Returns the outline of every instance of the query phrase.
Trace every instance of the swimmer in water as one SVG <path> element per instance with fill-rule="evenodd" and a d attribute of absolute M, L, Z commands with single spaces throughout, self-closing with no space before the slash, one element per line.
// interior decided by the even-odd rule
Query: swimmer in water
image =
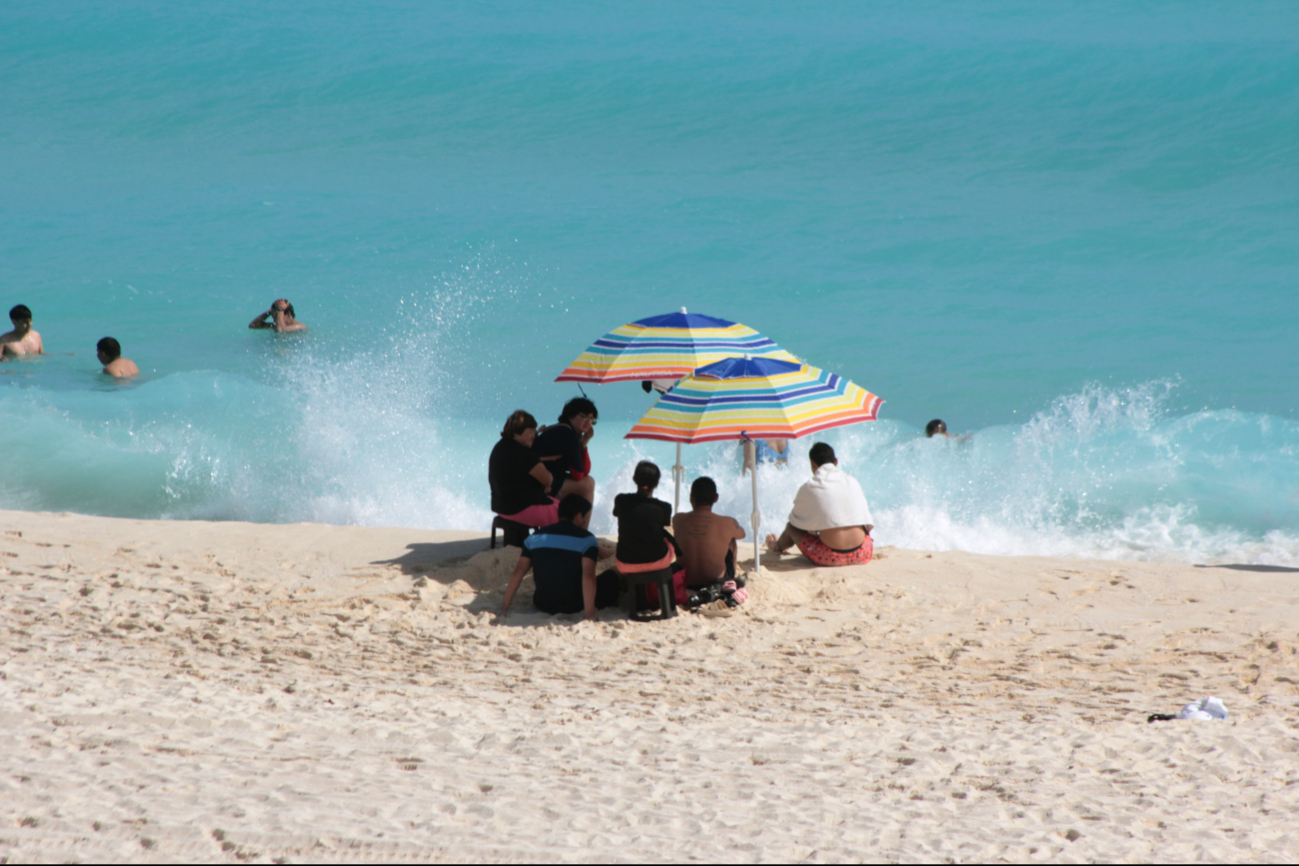
<path fill-rule="evenodd" d="M 926 425 L 925 432 L 927 438 L 940 438 L 951 439 L 958 443 L 963 444 L 968 442 L 973 434 L 952 434 L 948 432 L 945 422 L 940 419 L 934 419 Z"/>
<path fill-rule="evenodd" d="M 27 306 L 20 304 L 13 307 L 9 314 L 13 327 L 11 331 L 0 336 L 0 361 L 30 355 L 45 355 L 40 334 L 32 328 L 32 312 Z"/>
<path fill-rule="evenodd" d="M 281 298 L 274 301 L 270 308 L 261 314 L 249 324 L 249 329 L 272 329 L 279 333 L 286 333 L 306 330 L 308 326 L 296 320 L 293 306 L 285 299 Z"/>
<path fill-rule="evenodd" d="M 752 452 L 747 449 L 744 440 L 738 443 L 742 451 L 742 474 L 746 474 L 754 469 L 756 458 L 756 464 L 769 463 L 779 467 L 787 466 L 789 453 L 788 448 L 789 440 L 782 438 L 753 439 L 755 446 Z"/>
<path fill-rule="evenodd" d="M 97 343 L 97 351 L 98 359 L 103 366 L 102 372 L 115 378 L 125 378 L 138 375 L 139 370 L 136 364 L 130 360 L 121 357 L 121 347 L 119 341 L 111 337 L 104 337 Z"/>

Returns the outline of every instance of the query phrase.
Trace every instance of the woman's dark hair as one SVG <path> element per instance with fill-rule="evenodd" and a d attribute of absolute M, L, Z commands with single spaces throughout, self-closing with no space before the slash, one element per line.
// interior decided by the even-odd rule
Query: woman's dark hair
<path fill-rule="evenodd" d="M 285 311 L 290 318 L 296 318 L 295 310 L 292 304 L 286 302 L 286 306 Z"/>
<path fill-rule="evenodd" d="M 636 485 L 639 492 L 649 492 L 657 487 L 661 478 L 661 472 L 657 465 L 649 461 L 642 461 L 637 464 L 633 474 L 633 481 Z"/>
<path fill-rule="evenodd" d="M 565 404 L 559 417 L 559 423 L 563 423 L 567 424 L 574 416 L 581 414 L 589 414 L 593 419 L 598 418 L 598 412 L 593 402 L 585 397 L 578 397 L 570 400 Z"/>
<path fill-rule="evenodd" d="M 592 504 L 579 494 L 570 493 L 562 498 L 558 506 L 558 515 L 560 519 L 571 520 L 584 514 L 589 513 L 592 509 Z"/>
<path fill-rule="evenodd" d="M 927 437 L 932 437 L 938 433 L 946 433 L 947 430 L 945 422 L 940 419 L 934 419 L 927 424 L 925 430 Z"/>
<path fill-rule="evenodd" d="M 693 482 L 690 491 L 691 502 L 702 505 L 714 505 L 718 500 L 718 492 L 714 480 L 704 475 Z"/>
<path fill-rule="evenodd" d="M 111 337 L 106 337 L 97 342 L 97 352 L 101 352 L 115 360 L 121 356 L 121 347 L 119 341 Z"/>
<path fill-rule="evenodd" d="M 523 410 L 516 410 L 508 418 L 501 433 L 501 438 L 509 438 L 518 435 L 530 428 L 534 429 L 538 426 L 535 418 L 529 413 Z"/>
<path fill-rule="evenodd" d="M 836 462 L 836 456 L 832 446 L 826 443 L 815 443 L 809 451 L 809 457 L 812 463 L 818 467 L 828 463 Z"/>

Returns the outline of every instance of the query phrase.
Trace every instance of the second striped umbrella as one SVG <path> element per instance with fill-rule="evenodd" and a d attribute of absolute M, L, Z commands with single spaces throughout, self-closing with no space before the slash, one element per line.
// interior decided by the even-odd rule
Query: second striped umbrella
<path fill-rule="evenodd" d="M 882 399 L 842 377 L 810 366 L 766 358 L 731 358 L 700 368 L 661 398 L 625 437 L 691 443 L 770 438 L 796 438 L 839 426 L 875 420 Z M 761 518 L 758 507 L 756 466 L 753 475 L 753 505 L 751 523 L 754 534 L 754 570 L 760 565 L 758 532 Z"/>

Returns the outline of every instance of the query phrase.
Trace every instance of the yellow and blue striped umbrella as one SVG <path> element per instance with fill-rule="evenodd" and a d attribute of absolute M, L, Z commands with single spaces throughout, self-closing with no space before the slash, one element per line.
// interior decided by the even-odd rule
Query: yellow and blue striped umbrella
<path fill-rule="evenodd" d="M 794 362 L 798 359 L 758 332 L 744 325 L 708 316 L 687 313 L 684 307 L 680 312 L 638 320 L 613 330 L 595 342 L 558 377 L 555 381 L 606 382 L 676 379 L 688 376 L 698 368 L 739 354 Z"/>
<path fill-rule="evenodd" d="M 796 438 L 834 427 L 875 420 L 882 399 L 840 376 L 813 367 L 769 358 L 731 358 L 700 368 L 661 398 L 625 437 L 691 443 L 764 438 Z"/>

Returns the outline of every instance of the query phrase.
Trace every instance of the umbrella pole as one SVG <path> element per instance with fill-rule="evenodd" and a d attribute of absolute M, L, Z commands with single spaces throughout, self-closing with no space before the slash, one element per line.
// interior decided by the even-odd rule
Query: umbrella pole
<path fill-rule="evenodd" d="M 674 505 L 673 514 L 679 513 L 680 509 L 680 499 L 681 485 L 684 478 L 684 467 L 681 462 L 682 450 L 682 446 L 679 441 L 676 445 L 676 462 L 672 469 L 675 484 Z"/>
<path fill-rule="evenodd" d="M 746 439 L 744 444 L 746 455 L 746 462 L 750 462 L 753 467 L 751 474 L 752 498 L 751 526 L 754 534 L 754 574 L 758 573 L 760 568 L 759 531 L 761 517 L 758 502 L 758 468 L 756 458 L 756 445 L 752 440 Z"/>

